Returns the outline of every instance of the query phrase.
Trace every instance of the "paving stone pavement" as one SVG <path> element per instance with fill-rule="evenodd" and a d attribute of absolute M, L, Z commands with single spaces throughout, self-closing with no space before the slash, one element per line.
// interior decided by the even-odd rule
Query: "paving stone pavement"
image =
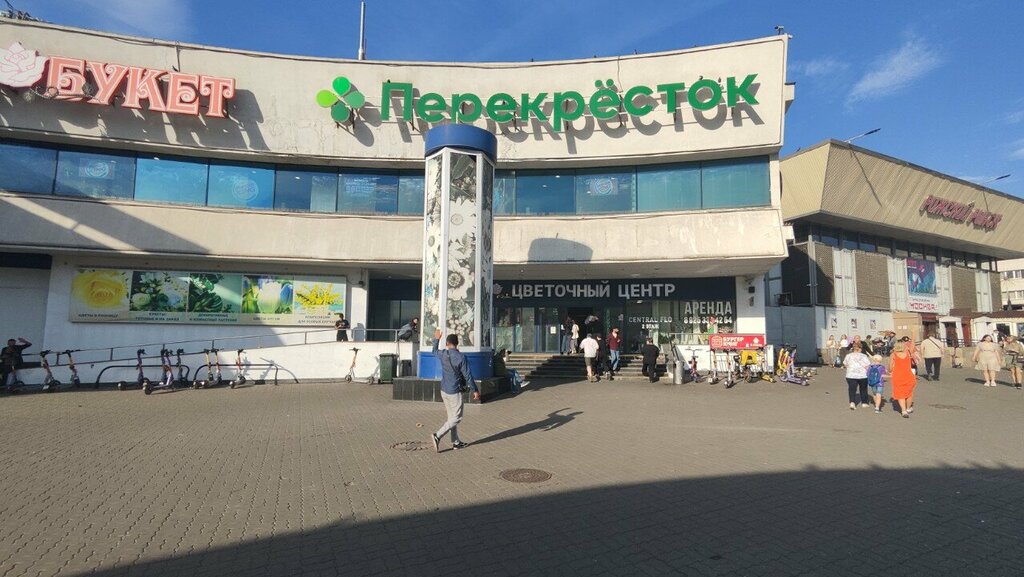
<path fill-rule="evenodd" d="M 474 444 L 462 451 L 399 450 L 391 446 L 408 441 L 424 443 L 445 418 L 441 404 L 391 401 L 389 385 L 305 384 L 143 394 L 139 391 L 91 390 L 0 397 L 0 576 L 48 575 L 631 575 L 1023 575 L 1024 567 L 1024 394 L 1010 387 L 984 388 L 973 371 L 945 369 L 943 383 L 920 383 L 913 418 L 848 409 L 841 373 L 825 368 L 809 387 L 770 383 L 741 384 L 731 390 L 705 384 L 669 386 L 634 379 L 600 383 L 535 381 L 517 396 L 467 408 L 461 435 Z M 552 473 L 549 481 L 519 485 L 499 478 L 500 471 L 532 467 Z"/>

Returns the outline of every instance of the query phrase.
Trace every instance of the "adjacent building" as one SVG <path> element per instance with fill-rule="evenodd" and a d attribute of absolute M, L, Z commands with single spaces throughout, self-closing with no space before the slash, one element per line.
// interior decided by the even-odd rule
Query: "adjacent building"
<path fill-rule="evenodd" d="M 1024 257 L 1024 204 L 1018 198 L 847 143 L 829 140 L 782 159 L 784 220 L 795 228 L 788 257 L 768 275 L 768 334 L 770 342 L 794 342 L 804 351 L 819 350 L 830 336 L 876 335 L 889 329 L 917 340 L 933 332 L 951 344 L 967 344 L 980 337 L 971 320 L 1001 308 L 999 261 Z"/>

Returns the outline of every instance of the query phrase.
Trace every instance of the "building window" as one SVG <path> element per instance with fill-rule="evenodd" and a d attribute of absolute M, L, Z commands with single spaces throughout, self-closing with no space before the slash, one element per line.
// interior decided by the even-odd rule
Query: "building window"
<path fill-rule="evenodd" d="M 141 156 L 136 159 L 135 191 L 134 200 L 193 205 L 206 205 L 207 187 L 209 167 L 205 161 L 149 156 Z"/>
<path fill-rule="evenodd" d="M 551 214 L 574 214 L 574 179 L 571 173 L 551 171 L 518 171 L 516 182 L 516 214 L 540 215 Z"/>
<path fill-rule="evenodd" d="M 862 234 L 860 236 L 860 250 L 867 252 L 876 252 L 877 248 L 876 240 L 874 236 Z"/>
<path fill-rule="evenodd" d="M 714 208 L 760 206 L 770 205 L 769 168 L 767 157 L 755 157 L 753 158 L 731 159 L 718 161 L 704 162 L 701 166 L 702 205 L 705 208 Z"/>
<path fill-rule="evenodd" d="M 859 246 L 858 236 L 857 232 L 841 231 L 841 236 L 842 240 L 841 244 L 843 249 L 850 250 L 857 250 Z"/>
<path fill-rule="evenodd" d="M 493 210 L 493 215 L 510 215 L 515 213 L 515 200 L 516 180 L 514 171 L 500 170 L 495 171 Z"/>
<path fill-rule="evenodd" d="M 62 195 L 104 198 L 114 198 L 131 199 L 134 191 L 135 157 L 129 156 L 61 150 L 58 155 L 58 160 L 55 192 Z"/>
<path fill-rule="evenodd" d="M 397 208 L 398 183 L 399 179 L 397 174 L 365 171 L 345 171 L 341 176 L 337 212 L 342 213 L 350 213 L 354 214 L 367 213 L 395 213 Z"/>
<path fill-rule="evenodd" d="M 635 212 L 635 188 L 633 171 L 579 170 L 576 175 L 575 180 L 576 210 L 577 214 L 621 213 Z"/>
<path fill-rule="evenodd" d="M 689 210 L 701 208 L 701 171 L 699 163 L 667 166 L 637 167 L 637 211 L 642 212 Z"/>
<path fill-rule="evenodd" d="M 802 243 L 807 241 L 810 235 L 810 225 L 802 222 L 798 222 L 793 225 L 794 231 L 794 241 L 797 243 Z"/>
<path fill-rule="evenodd" d="M 333 171 L 312 171 L 277 169 L 275 181 L 274 206 L 276 210 L 311 212 L 335 212 L 336 208 L 338 184 L 338 174 Z"/>
<path fill-rule="evenodd" d="M 425 185 L 425 180 L 423 171 L 403 171 L 399 173 L 398 196 L 398 214 L 403 215 L 423 215 L 424 211 Z"/>
<path fill-rule="evenodd" d="M 53 149 L 10 143 L 0 143 L 0 189 L 14 192 L 52 194 L 57 163 L 57 152 Z"/>
<path fill-rule="evenodd" d="M 899 258 L 905 259 L 909 257 L 909 252 L 907 243 L 902 241 L 894 241 L 894 257 Z"/>
<path fill-rule="evenodd" d="M 275 173 L 272 167 L 267 165 L 223 163 L 211 163 L 209 176 L 208 205 L 213 206 L 250 208 L 255 209 L 271 209 L 274 205 L 273 201 L 274 197 Z"/>
<path fill-rule="evenodd" d="M 839 235 L 837 230 L 827 227 L 816 227 L 821 242 L 832 247 L 839 247 Z"/>

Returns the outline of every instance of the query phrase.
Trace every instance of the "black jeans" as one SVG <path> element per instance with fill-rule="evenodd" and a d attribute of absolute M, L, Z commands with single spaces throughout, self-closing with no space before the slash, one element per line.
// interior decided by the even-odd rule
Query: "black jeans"
<path fill-rule="evenodd" d="M 940 369 L 941 363 L 941 357 L 937 357 L 935 358 L 925 358 L 926 375 L 929 375 L 936 380 L 939 380 Z"/>
<path fill-rule="evenodd" d="M 850 378 L 845 378 L 848 384 L 849 402 L 854 404 L 867 403 L 870 401 L 867 393 L 868 383 L 867 378 L 858 379 Z"/>

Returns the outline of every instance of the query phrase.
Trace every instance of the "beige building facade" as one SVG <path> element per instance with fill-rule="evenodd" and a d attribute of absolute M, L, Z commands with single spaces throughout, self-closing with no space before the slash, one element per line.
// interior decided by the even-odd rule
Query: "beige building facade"
<path fill-rule="evenodd" d="M 843 142 L 830 140 L 783 159 L 783 218 L 794 227 L 794 239 L 789 248 L 789 257 L 769 275 L 769 335 L 782 341 L 798 341 L 804 350 L 818 351 L 830 337 L 876 336 L 887 330 L 919 340 L 931 332 L 958 346 L 975 340 L 970 319 L 1001 308 L 999 261 L 1024 255 L 1024 242 L 1019 233 L 1024 222 L 1021 199 Z"/>
<path fill-rule="evenodd" d="M 15 74 L 0 78 L 0 263 L 3 267 L 2 297 L 24 305 L 3 313 L 2 327 L 50 348 L 122 346 L 153 340 L 182 341 L 246 334 L 271 335 L 331 325 L 335 312 L 345 312 L 361 338 L 384 338 L 417 311 L 422 246 L 423 134 L 433 126 L 454 122 L 473 123 L 497 134 L 498 158 L 495 188 L 495 276 L 507 290 L 496 304 L 499 341 L 514 350 L 555 352 L 562 318 L 596 314 L 604 330 L 619 324 L 631 336 L 687 334 L 694 339 L 714 330 L 765 333 L 763 275 L 787 255 L 778 157 L 794 86 L 786 83 L 786 35 L 662 53 L 539 63 L 443 63 L 358 61 L 256 53 L 143 39 L 31 22 L 0 20 L 0 56 L 21 63 Z M 730 315 L 692 314 L 692 310 L 728 310 Z"/>

